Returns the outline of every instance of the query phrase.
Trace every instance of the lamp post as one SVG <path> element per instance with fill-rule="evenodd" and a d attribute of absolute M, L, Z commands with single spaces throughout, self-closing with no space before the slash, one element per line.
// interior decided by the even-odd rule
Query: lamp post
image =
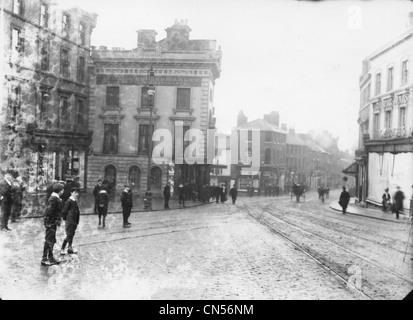
<path fill-rule="evenodd" d="M 154 82 L 154 78 L 155 74 L 152 66 L 148 72 L 148 79 L 147 92 L 149 103 L 149 107 L 150 115 L 149 119 L 148 146 L 148 156 L 147 179 L 147 188 L 145 206 L 145 210 L 152 210 L 152 204 L 151 183 L 151 173 L 152 151 L 152 141 L 153 129 L 152 131 L 153 122 L 152 115 L 153 117 L 154 99 L 155 91 Z"/>

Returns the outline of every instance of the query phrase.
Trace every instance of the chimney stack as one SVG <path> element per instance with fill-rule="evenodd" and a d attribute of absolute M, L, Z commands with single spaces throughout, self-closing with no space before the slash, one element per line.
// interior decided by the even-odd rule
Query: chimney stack
<path fill-rule="evenodd" d="M 144 48 L 153 47 L 155 46 L 157 33 L 155 30 L 139 30 L 137 31 L 138 35 L 138 48 Z"/>
<path fill-rule="evenodd" d="M 244 115 L 243 111 L 240 111 L 238 115 L 237 122 L 237 127 L 243 126 L 244 125 L 248 123 L 248 118 Z"/>

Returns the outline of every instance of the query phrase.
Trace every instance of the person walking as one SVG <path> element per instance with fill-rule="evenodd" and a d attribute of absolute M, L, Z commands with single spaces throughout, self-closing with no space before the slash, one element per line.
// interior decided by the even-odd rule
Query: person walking
<path fill-rule="evenodd" d="M 121 200 L 123 213 L 123 227 L 126 228 L 130 228 L 131 224 L 128 220 L 130 216 L 132 207 L 133 207 L 133 197 L 131 188 L 129 185 L 125 185 L 125 188 L 121 196 Z"/>
<path fill-rule="evenodd" d="M 236 202 L 238 195 L 238 191 L 236 187 L 236 185 L 234 185 L 232 189 L 230 191 L 230 195 L 232 199 L 233 205 L 237 204 L 236 203 Z"/>
<path fill-rule="evenodd" d="M 397 190 L 394 196 L 394 212 L 396 215 L 396 219 L 399 219 L 399 215 L 401 210 L 403 210 L 403 202 L 405 198 L 405 196 L 403 192 L 401 190 L 400 186 L 397 186 Z"/>
<path fill-rule="evenodd" d="M 78 204 L 80 193 L 80 188 L 74 187 L 71 190 L 71 195 L 64 205 L 62 213 L 63 219 L 65 221 L 65 225 L 66 237 L 62 245 L 60 253 L 63 255 L 69 254 L 70 255 L 78 253 L 74 250 L 72 246 L 76 230 L 80 220 L 80 212 Z M 66 247 L 68 244 L 68 249 L 66 253 Z"/>
<path fill-rule="evenodd" d="M 350 195 L 348 191 L 347 192 L 346 187 L 343 187 L 343 191 L 340 196 L 339 200 L 339 204 L 342 208 L 343 215 L 344 214 L 346 214 L 346 212 L 348 205 L 350 201 Z"/>
<path fill-rule="evenodd" d="M 390 205 L 390 203 L 391 197 L 389 193 L 389 189 L 387 188 L 386 187 L 385 192 L 382 196 L 382 203 L 383 207 L 382 208 L 383 212 L 387 212 Z"/>
<path fill-rule="evenodd" d="M 180 207 L 181 208 L 186 208 L 185 203 L 185 190 L 183 185 L 181 184 L 180 184 L 177 191 L 178 191 L 178 196 Z"/>
<path fill-rule="evenodd" d="M 171 196 L 171 186 L 170 182 L 167 182 L 167 184 L 164 188 L 164 189 L 163 193 L 165 202 L 164 205 L 164 209 L 166 210 L 170 210 L 169 203 Z"/>
<path fill-rule="evenodd" d="M 13 231 L 8 228 L 8 222 L 12 212 L 13 202 L 13 177 L 9 174 L 5 174 L 4 180 L 0 182 L 0 188 L 1 210 L 1 226 L 0 230 L 3 232 L 8 232 Z"/>
<path fill-rule="evenodd" d="M 61 224 L 61 219 L 63 206 L 61 197 L 64 191 L 64 185 L 57 183 L 53 187 L 53 192 L 51 196 L 48 200 L 44 221 L 44 225 L 46 229 L 46 233 L 43 253 L 43 257 L 41 263 L 44 266 L 50 266 L 60 264 L 60 261 L 56 260 L 53 255 L 53 251 L 56 240 L 56 235 L 57 229 Z"/>
<path fill-rule="evenodd" d="M 103 186 L 103 182 L 102 180 L 98 180 L 98 182 L 96 186 L 95 186 L 93 190 L 94 199 L 95 199 L 94 212 L 95 214 L 99 213 L 97 212 L 98 204 L 98 199 L 99 193 L 101 190 Z"/>
<path fill-rule="evenodd" d="M 99 193 L 98 196 L 98 208 L 99 226 L 103 225 L 102 226 L 104 229 L 106 226 L 105 222 L 108 211 L 109 197 L 109 195 L 106 189 L 104 188 L 102 188 Z M 103 224 L 102 221 L 102 217 L 103 219 Z"/>

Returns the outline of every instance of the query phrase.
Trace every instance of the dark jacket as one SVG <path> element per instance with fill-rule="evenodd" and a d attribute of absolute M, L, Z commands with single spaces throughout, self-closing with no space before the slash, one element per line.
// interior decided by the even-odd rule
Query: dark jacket
<path fill-rule="evenodd" d="M 46 227 L 54 225 L 60 225 L 61 221 L 62 209 L 63 209 L 62 200 L 54 195 L 52 195 L 49 199 L 45 214 L 44 223 Z"/>
<path fill-rule="evenodd" d="M 179 199 L 183 200 L 184 198 L 185 200 L 185 192 L 184 187 L 178 187 L 178 195 Z"/>
<path fill-rule="evenodd" d="M 121 200 L 122 206 L 124 208 L 131 208 L 133 207 L 133 203 L 132 194 L 133 193 L 124 191 L 123 192 L 121 196 Z"/>
<path fill-rule="evenodd" d="M 238 192 L 237 188 L 232 188 L 230 191 L 230 196 L 233 198 L 237 198 L 238 194 Z"/>
<path fill-rule="evenodd" d="M 6 180 L 4 180 L 0 182 L 0 198 L 3 197 L 2 203 L 7 204 L 12 204 L 13 202 L 13 190 L 12 186 L 8 184 Z"/>
<path fill-rule="evenodd" d="M 97 185 L 94 187 L 93 193 L 95 200 L 97 200 L 100 190 L 101 192 L 102 186 L 98 185 Z"/>
<path fill-rule="evenodd" d="M 98 200 L 97 200 L 99 207 L 107 207 L 109 202 L 109 195 L 107 191 L 105 190 L 101 190 L 98 195 Z"/>
<path fill-rule="evenodd" d="M 63 220 L 66 221 L 66 224 L 71 224 L 78 225 L 79 223 L 80 217 L 80 213 L 78 205 L 78 203 L 70 198 L 65 202 L 63 210 Z"/>
<path fill-rule="evenodd" d="M 350 201 L 350 196 L 349 192 L 345 191 L 343 191 L 340 196 L 339 202 L 340 206 L 345 207 L 347 207 Z"/>
<path fill-rule="evenodd" d="M 403 202 L 405 198 L 404 193 L 400 190 L 396 192 L 394 198 L 394 202 L 395 210 L 398 211 L 403 209 Z"/>
<path fill-rule="evenodd" d="M 170 198 L 171 196 L 171 187 L 168 185 L 166 185 L 164 189 L 163 194 L 165 198 Z"/>

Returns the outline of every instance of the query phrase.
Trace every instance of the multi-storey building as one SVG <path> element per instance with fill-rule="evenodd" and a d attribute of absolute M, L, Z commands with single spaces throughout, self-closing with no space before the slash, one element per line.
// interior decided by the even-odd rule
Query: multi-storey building
<path fill-rule="evenodd" d="M 94 72 L 91 83 L 92 87 L 90 118 L 90 124 L 94 131 L 93 142 L 93 154 L 89 160 L 88 182 L 90 188 L 99 179 L 107 179 L 116 190 L 120 190 L 126 182 L 130 184 L 138 195 L 148 189 L 148 160 L 151 119 L 153 124 L 152 130 L 166 129 L 174 136 L 176 124 L 182 125 L 184 133 L 190 129 L 200 129 L 206 138 L 208 129 L 215 129 L 214 106 L 215 81 L 220 77 L 222 52 L 216 48 L 216 40 L 189 40 L 191 30 L 185 21 L 177 22 L 171 27 L 166 29 L 167 35 L 163 40 L 156 41 L 156 30 L 138 30 L 137 49 L 125 50 L 118 48 L 109 51 L 105 46 L 93 51 Z M 176 165 L 173 158 L 170 164 L 156 164 L 152 162 L 150 166 L 151 190 L 155 195 L 160 193 L 167 180 L 174 180 L 175 184 L 194 181 L 200 186 L 208 182 L 211 169 L 204 161 L 194 164 L 187 163 Z M 152 80 L 148 76 L 148 70 L 153 70 Z M 154 92 L 148 85 L 153 80 Z M 186 139 L 184 148 L 190 143 Z"/>
<path fill-rule="evenodd" d="M 252 141 L 252 131 L 260 131 L 260 167 L 258 172 L 252 172 L 246 167 L 238 166 L 233 172 L 238 174 L 234 178 L 238 179 L 238 185 L 240 190 L 245 190 L 250 186 L 254 186 L 255 188 L 262 187 L 269 185 L 274 186 L 278 186 L 283 189 L 286 176 L 286 146 L 287 132 L 279 127 L 277 117 L 270 117 L 266 116 L 267 121 L 260 119 L 243 124 L 237 127 L 238 131 L 245 130 L 249 131 L 249 152 L 251 156 L 254 151 Z"/>
<path fill-rule="evenodd" d="M 3 84 L 1 95 L 1 140 L 2 169 L 13 171 L 28 180 L 30 191 L 43 190 L 48 181 L 54 179 L 63 179 L 68 176 L 78 176 L 82 187 L 86 185 L 88 150 L 91 140 L 91 133 L 88 128 L 89 90 L 88 68 L 90 53 L 90 38 L 96 23 L 97 16 L 77 8 L 63 9 L 50 0 L 4 0 L 1 40 L 2 61 L 1 76 Z"/>
<path fill-rule="evenodd" d="M 358 122 L 360 126 L 359 149 L 356 153 L 358 167 L 356 172 L 357 178 L 358 196 L 361 202 L 367 202 L 380 203 L 385 188 L 389 188 L 393 193 L 399 185 L 406 193 L 408 200 L 410 196 L 413 177 L 413 146 L 412 141 L 413 119 L 413 78 L 411 74 L 413 55 L 413 12 L 409 16 L 410 22 L 408 30 L 389 44 L 381 48 L 372 54 L 363 61 L 363 70 L 360 79 L 361 102 Z"/>

